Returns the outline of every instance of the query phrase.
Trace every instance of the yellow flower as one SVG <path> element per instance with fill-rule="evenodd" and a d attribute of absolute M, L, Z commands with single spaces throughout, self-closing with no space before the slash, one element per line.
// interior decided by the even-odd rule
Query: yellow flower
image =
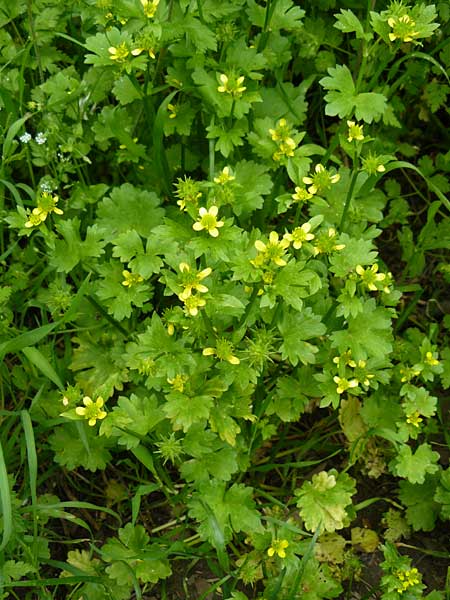
<path fill-rule="evenodd" d="M 202 270 L 203 271 L 192 270 L 188 264 L 184 262 L 179 264 L 179 269 L 181 273 L 181 284 L 184 289 L 178 296 L 184 302 L 188 297 L 192 295 L 192 291 L 194 290 L 199 293 L 204 293 L 208 292 L 208 288 L 200 282 L 210 275 L 213 270 L 209 267 Z"/>
<path fill-rule="evenodd" d="M 326 191 L 331 188 L 331 185 L 337 183 L 340 179 L 340 174 L 332 174 L 321 164 L 317 164 L 315 167 L 314 172 L 311 176 L 303 177 L 302 181 L 311 187 L 308 187 L 308 192 L 313 195 Z"/>
<path fill-rule="evenodd" d="M 110 55 L 110 59 L 119 63 L 125 62 L 129 54 L 129 50 L 126 44 L 126 42 L 122 42 L 119 46 L 115 47 L 109 47 L 108 51 Z"/>
<path fill-rule="evenodd" d="M 176 190 L 175 195 L 180 199 L 176 202 L 182 211 L 186 210 L 187 203 L 194 204 L 196 207 L 198 200 L 202 194 L 199 190 L 200 190 L 200 184 L 189 177 L 185 177 L 184 179 L 178 178 L 176 185 L 175 183 Z"/>
<path fill-rule="evenodd" d="M 140 47 L 132 50 L 131 53 L 134 56 L 139 56 L 142 52 L 147 51 L 149 55 L 152 59 L 156 59 L 154 48 L 150 47 L 151 48 L 146 48 Z"/>
<path fill-rule="evenodd" d="M 57 195 L 52 196 L 51 193 L 43 191 L 38 197 L 37 202 L 38 206 L 34 208 L 28 220 L 25 224 L 25 227 L 29 228 L 37 226 L 44 222 L 49 214 L 54 213 L 61 216 L 63 212 L 57 205 L 59 199 Z"/>
<path fill-rule="evenodd" d="M 378 290 L 377 282 L 385 281 L 384 280 L 386 276 L 384 273 L 378 273 L 378 265 L 374 263 L 369 269 L 364 269 L 361 265 L 357 265 L 355 269 L 358 275 L 360 276 L 363 283 L 369 290 L 374 291 Z"/>
<path fill-rule="evenodd" d="M 196 231 L 207 230 L 209 234 L 213 237 L 218 237 L 219 233 L 218 229 L 224 225 L 224 221 L 217 221 L 218 207 L 214 205 L 208 210 L 202 206 L 199 210 L 199 220 L 193 224 L 192 228 Z"/>
<path fill-rule="evenodd" d="M 288 263 L 284 260 L 285 250 L 289 247 L 290 243 L 289 240 L 285 239 L 280 240 L 277 231 L 272 231 L 269 236 L 269 240 L 267 244 L 258 239 L 254 244 L 260 255 L 251 263 L 257 266 L 262 266 L 262 264 L 272 262 L 278 266 L 284 266 Z"/>
<path fill-rule="evenodd" d="M 315 257 L 316 256 L 321 253 L 329 254 L 334 251 L 339 251 L 345 248 L 345 244 L 337 244 L 335 241 L 336 236 L 337 236 L 335 228 L 329 228 L 326 232 L 322 234 L 317 238 L 313 253 Z"/>
<path fill-rule="evenodd" d="M 167 106 L 169 113 L 170 111 L 169 118 L 172 119 L 176 118 L 179 109 L 178 106 L 170 103 L 169 103 Z"/>
<path fill-rule="evenodd" d="M 393 30 L 389 34 L 390 41 L 394 41 L 397 39 L 399 39 L 406 43 L 409 42 L 413 42 L 415 37 L 416 37 L 421 33 L 414 30 L 416 24 L 409 15 L 406 14 L 400 17 L 390 17 L 387 22 L 389 26 Z"/>
<path fill-rule="evenodd" d="M 284 156 L 290 157 L 294 156 L 294 151 L 297 145 L 293 139 L 289 137 L 279 143 L 278 150 L 274 152 L 272 156 L 273 160 L 277 161 L 277 162 L 281 160 Z"/>
<path fill-rule="evenodd" d="M 285 558 L 286 554 L 285 549 L 289 546 L 289 542 L 285 539 L 281 540 L 276 539 L 272 541 L 272 545 L 268 548 L 267 553 L 270 558 L 276 554 L 281 558 Z"/>
<path fill-rule="evenodd" d="M 122 285 L 126 287 L 131 287 L 143 281 L 143 277 L 137 274 L 134 274 L 127 270 L 123 270 L 122 273 L 123 278 L 124 276 L 124 281 L 122 281 Z"/>
<path fill-rule="evenodd" d="M 233 74 L 228 75 L 221 73 L 218 78 L 220 82 L 220 84 L 217 89 L 221 93 L 226 93 L 234 97 L 239 98 L 242 94 L 247 88 L 242 85 L 244 81 L 244 76 L 237 77 Z"/>
<path fill-rule="evenodd" d="M 419 411 L 415 410 L 412 414 L 408 415 L 407 416 L 406 422 L 418 428 L 420 424 L 423 420 L 420 415 Z"/>
<path fill-rule="evenodd" d="M 199 308 L 205 306 L 206 302 L 201 296 L 197 295 L 192 295 L 183 300 L 187 314 L 191 316 L 197 316 Z"/>
<path fill-rule="evenodd" d="M 382 157 L 369 153 L 366 158 L 362 158 L 362 168 L 370 174 L 382 173 L 386 171 L 386 168 L 382 161 L 383 159 Z"/>
<path fill-rule="evenodd" d="M 140 0 L 143 7 L 144 13 L 147 18 L 152 18 L 155 14 L 159 4 L 160 0 Z"/>
<path fill-rule="evenodd" d="M 415 568 L 408 570 L 399 570 L 395 573 L 399 581 L 399 584 L 396 591 L 401 594 L 405 591 L 410 587 L 412 587 L 420 582 L 420 576 L 418 570 Z"/>
<path fill-rule="evenodd" d="M 234 175 L 232 175 L 230 168 L 231 167 L 225 166 L 217 177 L 214 178 L 214 183 L 222 185 L 224 185 L 229 182 L 233 181 L 235 179 Z"/>
<path fill-rule="evenodd" d="M 347 138 L 348 142 L 352 142 L 353 140 L 360 141 L 364 140 L 363 129 L 363 125 L 358 125 L 353 121 L 347 121 L 347 125 L 349 129 L 348 132 L 348 136 Z"/>
<path fill-rule="evenodd" d="M 186 375 L 177 374 L 174 378 L 167 378 L 167 381 L 176 391 L 183 392 L 185 384 L 188 380 L 188 376 Z"/>
<path fill-rule="evenodd" d="M 333 381 L 337 384 L 337 388 L 336 390 L 339 395 L 343 393 L 349 389 L 356 388 L 358 385 L 358 381 L 355 379 L 347 380 L 346 378 L 342 378 L 338 376 L 334 376 Z"/>
<path fill-rule="evenodd" d="M 301 227 L 297 227 L 293 230 L 292 234 L 286 233 L 283 237 L 293 244 L 294 249 L 300 249 L 303 243 L 313 240 L 315 236 L 311 233 L 309 233 L 311 229 L 311 223 L 304 223 Z"/>
<path fill-rule="evenodd" d="M 89 426 L 94 426 L 97 420 L 103 419 L 108 415 L 102 408 L 104 404 L 103 398 L 100 395 L 95 402 L 88 396 L 84 396 L 83 401 L 84 407 L 76 407 L 75 411 L 77 415 L 84 417 L 88 422 Z"/>
<path fill-rule="evenodd" d="M 27 220 L 24 227 L 29 228 L 40 226 L 45 220 L 47 215 L 44 213 L 38 208 L 34 208 L 28 218 L 28 222 Z"/>
<path fill-rule="evenodd" d="M 297 202 L 301 203 L 305 202 L 310 199 L 313 198 L 313 194 L 309 193 L 304 187 L 297 187 L 299 186 L 295 187 L 295 192 L 292 196 L 293 200 Z"/>
<path fill-rule="evenodd" d="M 217 341 L 216 347 L 210 347 L 204 348 L 202 354 L 205 356 L 216 356 L 219 360 L 223 360 L 227 361 L 231 364 L 236 365 L 240 364 L 240 359 L 233 354 L 234 347 L 232 343 L 225 339 L 223 337 Z"/>
<path fill-rule="evenodd" d="M 425 357 L 424 362 L 431 366 L 436 366 L 440 364 L 440 362 L 439 361 L 431 351 L 427 351 Z"/>
<path fill-rule="evenodd" d="M 338 367 L 341 363 L 341 359 L 342 360 L 344 365 L 347 365 L 353 368 L 357 366 L 355 361 L 352 358 L 352 353 L 351 349 L 349 349 L 340 356 L 333 357 L 333 361 Z"/>

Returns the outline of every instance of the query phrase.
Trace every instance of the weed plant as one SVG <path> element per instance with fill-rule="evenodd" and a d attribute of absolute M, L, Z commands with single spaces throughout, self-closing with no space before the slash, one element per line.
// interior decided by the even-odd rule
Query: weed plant
<path fill-rule="evenodd" d="M 128 599 L 319 600 L 324 599 L 449 600 L 450 445 L 448 315 L 449 182 L 450 4 L 375 0 L 0 0 L 0 127 L 2 151 L 0 178 L 0 599 L 124 600 Z"/>

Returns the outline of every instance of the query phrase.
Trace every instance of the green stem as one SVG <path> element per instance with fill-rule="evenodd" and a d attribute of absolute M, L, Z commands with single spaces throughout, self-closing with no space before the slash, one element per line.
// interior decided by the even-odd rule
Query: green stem
<path fill-rule="evenodd" d="M 355 168 L 353 172 L 352 178 L 347 195 L 342 215 L 338 230 L 341 234 L 346 218 L 347 214 L 353 194 L 354 189 L 358 173 L 358 170 Z"/>
<path fill-rule="evenodd" d="M 41 83 L 45 82 L 44 81 L 44 76 L 39 49 L 38 47 L 37 40 L 36 32 L 34 26 L 34 22 L 32 10 L 32 0 L 27 0 L 27 9 L 29 25 L 31 37 L 32 40 L 37 62 L 39 75 Z"/>

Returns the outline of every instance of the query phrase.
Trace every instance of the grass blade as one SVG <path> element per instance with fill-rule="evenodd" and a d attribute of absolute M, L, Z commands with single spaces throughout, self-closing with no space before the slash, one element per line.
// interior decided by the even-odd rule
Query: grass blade
<path fill-rule="evenodd" d="M 3 451 L 2 445 L 0 441 L 0 502 L 3 518 L 3 535 L 0 547 L 0 552 L 5 548 L 11 536 L 13 531 L 12 508 L 8 477 Z"/>

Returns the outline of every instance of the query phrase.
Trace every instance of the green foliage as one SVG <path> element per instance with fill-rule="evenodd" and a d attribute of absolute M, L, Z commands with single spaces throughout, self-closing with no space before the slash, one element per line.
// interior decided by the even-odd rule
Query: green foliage
<path fill-rule="evenodd" d="M 444 391 L 450 386 L 448 283 L 450 160 L 447 135 L 450 52 L 450 14 L 444 2 L 432 4 L 392 0 L 373 7 L 355 2 L 272 0 L 213 0 L 169 2 L 162 0 L 37 1 L 4 3 L 0 8 L 0 142 L 2 149 L 0 184 L 0 595 L 88 600 L 217 595 L 236 600 L 317 600 L 358 594 L 392 600 L 421 598 L 427 581 L 392 544 L 420 530 L 427 552 L 444 553 L 435 529 L 450 518 L 450 482 L 446 462 L 450 419 Z M 371 590 L 359 552 L 371 552 L 384 543 L 383 574 Z M 364 529 L 370 506 L 385 512 L 383 520 Z"/>
<path fill-rule="evenodd" d="M 348 520 L 348 514 L 347 509 L 351 503 L 351 497 L 356 492 L 355 482 L 347 473 L 339 473 L 333 469 L 328 472 L 322 471 L 318 474 L 313 476 L 312 482 L 304 482 L 301 488 L 296 491 L 298 498 L 297 505 L 300 509 L 300 515 L 304 521 L 306 528 L 312 531 L 320 530 L 331 532 L 343 528 Z"/>

